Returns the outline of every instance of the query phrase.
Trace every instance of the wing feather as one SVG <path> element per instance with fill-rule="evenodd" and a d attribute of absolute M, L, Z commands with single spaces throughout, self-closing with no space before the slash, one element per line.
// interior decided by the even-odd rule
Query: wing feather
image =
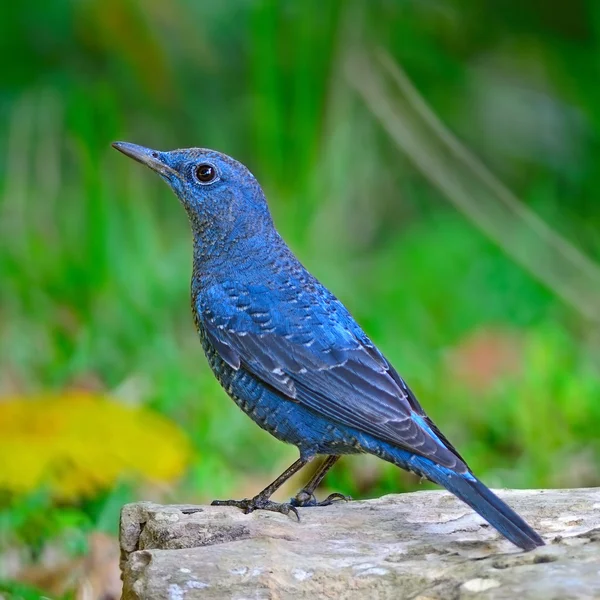
<path fill-rule="evenodd" d="M 244 368 L 289 399 L 302 404 L 308 408 L 335 421 L 427 457 L 444 466 L 462 471 L 469 470 L 460 456 L 427 416 L 406 384 L 372 343 L 341 304 L 322 287 L 328 301 L 320 303 L 290 302 L 290 298 L 272 297 L 277 292 L 266 293 L 259 287 L 252 290 L 214 288 L 197 301 L 197 307 L 202 323 L 210 340 L 223 359 L 234 369 Z M 218 303 L 219 311 L 205 308 Z"/>

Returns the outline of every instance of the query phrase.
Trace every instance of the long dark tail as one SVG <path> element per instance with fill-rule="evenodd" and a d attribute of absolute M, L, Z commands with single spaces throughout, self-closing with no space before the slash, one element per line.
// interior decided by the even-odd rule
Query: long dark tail
<path fill-rule="evenodd" d="M 436 483 L 442 486 L 455 495 L 480 515 L 491 525 L 514 544 L 525 550 L 531 550 L 538 546 L 544 545 L 542 538 L 513 510 L 481 482 L 469 473 L 464 475 L 458 474 L 430 463 L 430 467 L 425 469 L 425 475 Z"/>

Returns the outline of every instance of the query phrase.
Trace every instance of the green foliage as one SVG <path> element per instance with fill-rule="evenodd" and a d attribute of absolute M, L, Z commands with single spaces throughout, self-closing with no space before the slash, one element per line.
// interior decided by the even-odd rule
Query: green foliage
<path fill-rule="evenodd" d="M 79 2 L 33 0 L 24 5 L 4 3 L 0 20 L 2 86 L 0 104 L 6 127 L 0 130 L 0 382 L 3 389 L 31 391 L 89 384 L 106 388 L 128 401 L 143 402 L 183 426 L 199 456 L 173 499 L 207 500 L 257 488 L 296 456 L 257 428 L 224 396 L 205 365 L 189 313 L 190 237 L 182 209 L 157 178 L 108 149 L 112 140 L 123 139 L 164 149 L 196 145 L 219 148 L 246 162 L 265 186 L 279 228 L 306 265 L 343 300 L 417 392 L 428 411 L 485 481 L 493 485 L 526 486 L 598 485 L 600 397 L 595 331 L 439 197 L 397 152 L 343 80 L 339 57 L 354 44 L 353 33 L 392 52 L 440 117 L 531 207 L 561 234 L 578 243 L 591 257 L 598 257 L 599 134 L 597 68 L 599 12 L 588 3 L 536 3 L 535 13 L 521 2 L 398 1 L 348 2 L 242 1 L 220 2 L 111 0 Z M 114 529 L 119 505 L 136 494 L 120 488 L 80 507 L 51 506 L 42 495 L 16 501 L 0 518 L 1 533 L 39 547 L 45 539 L 75 529 Z M 518 369 L 475 391 L 449 368 L 448 355 L 475 331 L 488 328 L 511 332 L 522 342 Z M 327 481 L 330 486 L 359 497 L 415 488 L 419 483 L 388 465 L 354 458 L 342 461 Z"/>
<path fill-rule="evenodd" d="M 2 594 L 2 598 L 8 600 L 50 600 L 48 596 L 42 591 L 31 586 L 17 582 L 3 581 L 0 578 L 0 593 Z"/>
<path fill-rule="evenodd" d="M 85 535 L 94 528 L 90 518 L 78 507 L 56 505 L 52 502 L 51 497 L 44 489 L 31 495 L 3 502 L 0 512 L 0 552 L 17 544 L 23 544 L 29 549 L 32 559 L 36 559 L 44 548 L 44 544 L 50 539 L 59 539 L 68 551 L 74 554 L 83 554 L 87 548 Z"/>

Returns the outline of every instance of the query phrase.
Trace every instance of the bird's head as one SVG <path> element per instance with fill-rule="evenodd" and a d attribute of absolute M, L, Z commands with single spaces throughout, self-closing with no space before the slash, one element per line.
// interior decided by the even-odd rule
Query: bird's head
<path fill-rule="evenodd" d="M 246 236 L 265 227 L 272 228 L 272 221 L 262 189 L 256 179 L 244 165 L 226 155 L 213 150 L 197 148 L 183 149 L 162 152 L 126 142 L 114 142 L 113 147 L 156 172 L 168 183 L 183 205 L 190 219 L 195 235 L 217 235 L 221 238 L 225 237 Z"/>

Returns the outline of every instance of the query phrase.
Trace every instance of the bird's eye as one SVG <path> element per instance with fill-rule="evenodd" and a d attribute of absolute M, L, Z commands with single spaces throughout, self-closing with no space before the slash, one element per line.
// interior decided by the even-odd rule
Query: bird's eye
<path fill-rule="evenodd" d="M 208 184 L 213 182 L 217 177 L 217 172 L 214 166 L 207 163 L 203 163 L 198 166 L 195 171 L 196 176 L 199 182 L 203 184 Z"/>

